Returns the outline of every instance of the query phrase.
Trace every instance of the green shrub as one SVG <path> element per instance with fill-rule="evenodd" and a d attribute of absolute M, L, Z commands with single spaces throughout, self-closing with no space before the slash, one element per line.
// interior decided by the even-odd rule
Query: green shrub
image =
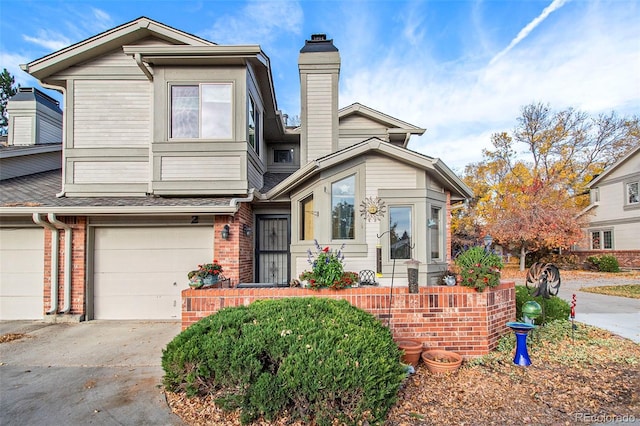
<path fill-rule="evenodd" d="M 586 261 L 592 265 L 601 272 L 619 272 L 620 270 L 619 263 L 616 257 L 612 255 L 603 255 L 599 257 L 597 256 L 591 256 L 587 257 Z"/>
<path fill-rule="evenodd" d="M 535 319 L 535 324 L 542 325 L 557 320 L 568 320 L 570 313 L 570 306 L 568 302 L 553 295 L 550 299 L 545 299 L 541 296 L 535 297 L 531 296 L 528 289 L 524 286 L 516 286 L 516 319 L 521 322 L 522 318 L 522 306 L 528 301 L 533 300 L 540 304 L 543 310 L 543 314 L 539 317 Z"/>
<path fill-rule="evenodd" d="M 405 376 L 405 368 L 400 362 L 400 352 L 389 331 L 372 315 L 343 301 L 320 298 L 292 298 L 276 300 L 262 300 L 245 307 L 226 308 L 196 323 L 174 338 L 163 352 L 162 365 L 165 372 L 164 383 L 169 391 L 185 391 L 189 396 L 217 391 L 217 404 L 226 409 L 240 409 L 242 423 L 249 423 L 262 416 L 268 421 L 275 419 L 285 410 L 295 419 L 329 425 L 335 419 L 345 424 L 381 423 L 395 400 L 398 389 Z"/>

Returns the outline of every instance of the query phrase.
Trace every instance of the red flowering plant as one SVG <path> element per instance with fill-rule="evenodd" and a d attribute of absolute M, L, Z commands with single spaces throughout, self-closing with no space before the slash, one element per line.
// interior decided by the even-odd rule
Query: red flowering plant
<path fill-rule="evenodd" d="M 188 277 L 190 280 L 194 277 L 204 278 L 210 275 L 216 276 L 222 273 L 223 269 L 217 260 L 213 260 L 213 263 L 207 263 L 199 265 L 197 270 L 189 272 Z"/>
<path fill-rule="evenodd" d="M 458 278 L 460 285 L 472 287 L 481 292 L 488 287 L 492 288 L 498 286 L 500 282 L 500 271 L 503 266 L 501 258 L 497 255 L 489 251 L 482 247 L 473 247 L 459 254 L 455 259 L 456 269 L 459 271 Z"/>
<path fill-rule="evenodd" d="M 357 283 L 357 274 L 353 272 L 344 272 L 344 256 L 342 252 L 344 244 L 337 251 L 332 249 L 328 246 L 322 248 L 316 240 L 313 241 L 316 249 L 315 255 L 310 249 L 307 250 L 308 258 L 308 262 L 311 266 L 311 271 L 305 271 L 299 276 L 300 280 L 308 282 L 308 286 L 313 289 L 328 288 L 340 289 L 351 286 Z"/>

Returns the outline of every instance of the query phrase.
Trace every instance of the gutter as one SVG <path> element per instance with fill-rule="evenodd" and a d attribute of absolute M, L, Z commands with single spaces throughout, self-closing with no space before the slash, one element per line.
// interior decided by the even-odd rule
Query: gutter
<path fill-rule="evenodd" d="M 71 289 L 72 267 L 72 228 L 68 225 L 58 220 L 57 219 L 55 213 L 48 213 L 48 221 L 58 229 L 63 229 L 65 233 L 64 269 L 64 306 L 61 313 L 66 314 L 70 312 L 71 308 Z"/>
<path fill-rule="evenodd" d="M 52 233 L 52 250 L 51 263 L 51 291 L 50 289 L 51 306 L 50 310 L 45 313 L 48 315 L 57 314 L 58 305 L 58 271 L 59 267 L 58 262 L 59 240 L 59 230 L 49 223 L 43 220 L 40 213 L 33 213 L 32 217 L 34 222 L 35 223 L 51 231 Z"/>

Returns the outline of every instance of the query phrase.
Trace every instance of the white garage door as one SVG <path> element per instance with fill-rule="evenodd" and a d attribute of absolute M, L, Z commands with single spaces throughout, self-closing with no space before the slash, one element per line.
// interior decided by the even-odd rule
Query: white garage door
<path fill-rule="evenodd" d="M 121 228 L 101 227 L 95 229 L 94 282 L 94 319 L 181 319 L 181 291 L 188 288 L 187 273 L 199 264 L 213 260 L 213 227 L 163 227 Z"/>
<path fill-rule="evenodd" d="M 42 228 L 0 228 L 0 320 L 12 320 L 43 319 L 43 300 L 44 248 L 44 232 Z"/>

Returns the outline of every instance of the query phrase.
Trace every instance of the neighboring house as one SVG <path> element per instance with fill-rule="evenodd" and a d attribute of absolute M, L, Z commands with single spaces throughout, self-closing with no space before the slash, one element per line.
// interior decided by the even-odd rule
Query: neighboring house
<path fill-rule="evenodd" d="M 581 214 L 588 214 L 589 222 L 586 232 L 585 242 L 575 247 L 574 252 L 585 258 L 590 255 L 612 254 L 616 256 L 622 266 L 640 268 L 640 146 L 633 149 L 623 157 L 591 181 L 588 186 L 590 190 L 590 204 Z"/>
<path fill-rule="evenodd" d="M 407 149 L 411 135 L 422 135 L 425 130 L 357 103 L 338 110 L 339 51 L 324 35 L 314 35 L 300 50 L 301 126 L 288 128 L 276 102 L 269 59 L 258 45 L 221 46 L 142 17 L 22 66 L 45 86 L 64 93 L 63 169 L 1 181 L 0 210 L 3 256 L 0 318 L 57 318 L 90 319 L 180 319 L 182 290 L 187 287 L 187 271 L 216 258 L 233 285 L 257 282 L 284 285 L 308 268 L 307 253 L 315 241 L 336 249 L 343 245 L 347 271 L 376 270 L 379 255 L 380 285 L 390 285 L 395 270 L 395 285 L 406 285 L 405 259 L 420 260 L 420 285 L 434 284 L 450 260 L 449 207 L 473 195 L 468 187 L 441 161 Z M 33 256 L 33 270 L 4 263 L 9 256 Z"/>

